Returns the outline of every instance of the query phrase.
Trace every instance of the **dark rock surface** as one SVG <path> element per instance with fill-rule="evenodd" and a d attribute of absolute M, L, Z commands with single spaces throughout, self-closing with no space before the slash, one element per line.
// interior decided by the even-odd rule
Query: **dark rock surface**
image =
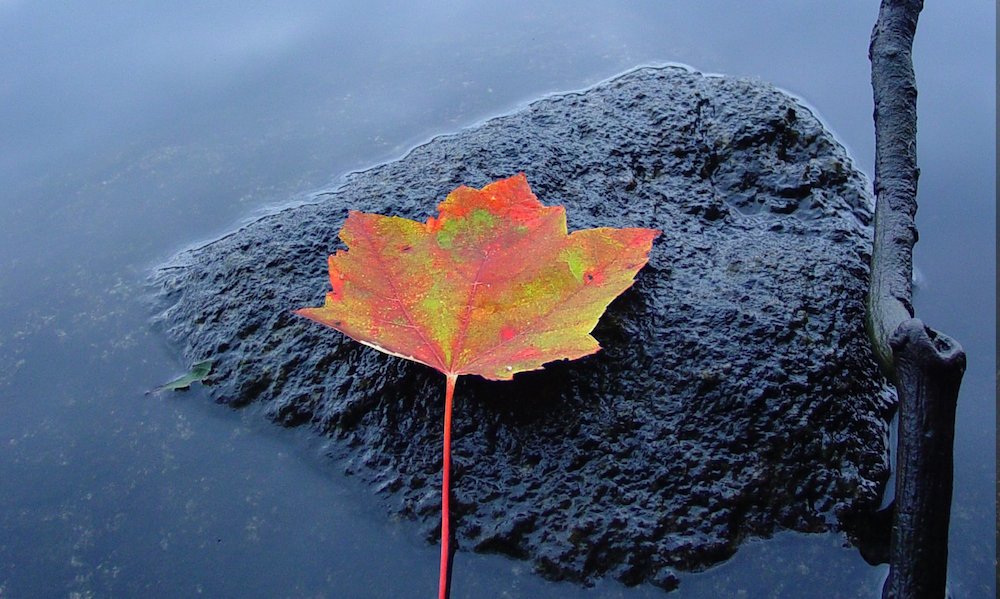
<path fill-rule="evenodd" d="M 766 84 L 702 75 L 670 67 L 638 69 L 583 92 L 545 98 L 521 111 L 418 147 L 402 159 L 354 175 L 321 202 L 284 211 L 179 257 L 157 273 L 158 323 L 188 360 L 216 360 L 209 386 L 217 400 L 237 406 L 259 401 L 277 423 L 309 426 L 333 438 L 348 471 L 370 481 L 390 510 L 419 520 L 432 540 L 438 527 L 444 377 L 423 366 L 379 353 L 291 313 L 292 308 L 320 304 L 327 288 L 325 255 L 341 246 L 336 236 L 348 208 L 425 219 L 459 183 L 478 187 L 522 170 L 544 204 L 566 204 L 570 229 L 604 226 L 654 226 L 664 230 L 635 286 L 613 303 L 594 332 L 605 351 L 574 363 L 561 362 L 502 384 L 464 376 L 457 384 L 454 443 L 459 546 L 463 550 L 499 552 L 530 560 L 546 577 L 584 580 L 609 574 L 627 584 L 650 582 L 670 589 L 678 583 L 674 571 L 700 569 L 731 556 L 743 538 L 784 529 L 821 532 L 875 507 L 888 474 L 886 417 L 891 404 L 864 335 L 863 321 L 871 213 L 865 185 L 844 152 L 808 110 Z"/>

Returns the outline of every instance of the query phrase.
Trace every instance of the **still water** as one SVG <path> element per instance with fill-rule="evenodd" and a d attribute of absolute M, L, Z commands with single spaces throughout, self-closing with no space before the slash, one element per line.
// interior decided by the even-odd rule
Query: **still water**
<path fill-rule="evenodd" d="M 237 412 L 213 404 L 202 391 L 150 396 L 145 392 L 187 368 L 150 327 L 145 282 L 152 269 L 177 251 L 219 236 L 258 216 L 336 186 L 343 174 L 400 156 L 422 141 L 515 109 L 546 93 L 579 89 L 641 63 L 684 62 L 701 70 L 763 79 L 805 98 L 852 152 L 861 170 L 872 173 L 873 141 L 867 46 L 878 3 L 732 2 L 415 3 L 231 2 L 43 3 L 0 1 L 0 597 L 427 597 L 436 587 L 437 548 L 423 542 L 412 523 L 387 519 L 376 496 L 323 459 L 319 440 L 268 424 L 253 408 Z M 950 584 L 956 597 L 995 596 L 995 4 L 985 0 L 927 4 L 914 49 L 919 90 L 921 188 L 918 316 L 962 341 L 970 359 L 958 409 Z M 705 572 L 682 576 L 678 597 L 876 597 L 886 568 L 867 565 L 840 535 L 785 535 L 747 542 L 733 559 Z M 460 552 L 455 561 L 454 597 L 651 597 L 664 595 L 653 587 L 626 588 L 610 580 L 591 588 L 540 580 L 522 562 Z"/>

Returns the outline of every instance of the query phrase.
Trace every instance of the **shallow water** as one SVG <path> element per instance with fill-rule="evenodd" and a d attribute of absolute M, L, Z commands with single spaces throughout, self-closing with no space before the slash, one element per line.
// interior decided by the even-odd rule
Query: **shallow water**
<path fill-rule="evenodd" d="M 253 408 L 237 412 L 212 404 L 199 389 L 172 395 L 144 394 L 187 367 L 150 327 L 144 285 L 150 270 L 180 249 L 223 234 L 255 216 L 336 185 L 344 173 L 399 156 L 416 143 L 511 110 L 545 93 L 579 89 L 640 63 L 684 62 L 705 71 L 760 78 L 804 97 L 851 150 L 862 170 L 871 173 L 873 140 L 867 42 L 877 9 L 874 2 L 826 7 L 792 2 L 737 3 L 583 3 L 416 8 L 407 3 L 368 4 L 364 9 L 310 2 L 254 6 L 236 2 L 57 6 L 0 0 L 0 182 L 0 580 L 0 597 L 117 596 L 400 597 L 432 595 L 436 584 L 437 548 L 423 542 L 412 523 L 389 521 L 375 496 L 322 458 L 318 440 L 268 424 Z M 928 3 L 918 28 L 915 57 L 919 88 L 920 240 L 915 259 L 927 282 L 917 292 L 917 315 L 963 342 L 970 359 L 958 410 L 950 579 L 956 597 L 992 597 L 995 593 L 995 17 L 992 2 Z M 886 569 L 869 567 L 838 535 L 786 535 L 748 542 L 729 562 L 683 579 L 677 597 L 876 597 Z M 455 561 L 455 597 L 652 597 L 664 594 L 651 586 L 628 589 L 610 580 L 591 589 L 539 580 L 522 562 L 460 552 Z"/>

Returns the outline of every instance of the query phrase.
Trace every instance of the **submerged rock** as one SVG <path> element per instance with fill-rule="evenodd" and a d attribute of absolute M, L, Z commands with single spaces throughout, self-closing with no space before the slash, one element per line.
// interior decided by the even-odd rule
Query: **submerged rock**
<path fill-rule="evenodd" d="M 319 203 L 289 209 L 180 256 L 155 275 L 162 310 L 156 320 L 188 360 L 214 360 L 209 389 L 218 400 L 235 406 L 258 402 L 277 423 L 308 426 L 335 439 L 335 455 L 382 496 L 389 510 L 421 521 L 430 540 L 438 529 L 444 377 L 426 367 L 382 354 L 292 314 L 294 308 L 320 304 L 327 288 L 326 255 L 342 246 L 336 236 L 349 208 L 424 220 L 451 189 L 463 183 L 476 187 L 523 170 L 543 204 L 565 203 L 570 228 L 643 226 L 664 230 L 635 286 L 614 302 L 594 332 L 604 351 L 573 363 L 561 362 L 503 384 L 466 376 L 459 380 L 454 421 L 455 505 L 460 549 L 507 554 L 530 560 L 546 577 L 584 581 L 608 574 L 628 585 L 649 582 L 670 588 L 677 585 L 676 570 L 699 570 L 733 555 L 742 539 L 785 529 L 822 532 L 876 506 L 888 473 L 886 416 L 891 403 L 863 332 L 871 211 L 865 183 L 842 149 L 809 111 L 769 85 L 666 68 L 639 68 L 584 92 L 548 97 L 518 112 L 420 146 L 399 160 L 354 175 Z"/>

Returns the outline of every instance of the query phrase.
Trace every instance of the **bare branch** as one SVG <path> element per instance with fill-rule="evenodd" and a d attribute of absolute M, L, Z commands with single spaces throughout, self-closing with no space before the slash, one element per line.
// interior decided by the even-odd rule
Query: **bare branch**
<path fill-rule="evenodd" d="M 899 400 L 899 425 L 895 495 L 890 554 L 890 573 L 883 589 L 883 598 L 904 599 L 916 597 L 943 598 L 946 591 L 948 536 L 952 492 L 955 409 L 967 359 L 959 343 L 931 329 L 915 318 L 912 302 L 912 249 L 918 237 L 914 218 L 917 210 L 916 111 L 917 94 L 911 52 L 922 0 L 883 0 L 869 46 L 875 107 L 876 153 L 875 176 L 876 209 L 871 281 L 867 303 L 866 323 L 874 349 L 887 374 L 894 380 Z"/>

